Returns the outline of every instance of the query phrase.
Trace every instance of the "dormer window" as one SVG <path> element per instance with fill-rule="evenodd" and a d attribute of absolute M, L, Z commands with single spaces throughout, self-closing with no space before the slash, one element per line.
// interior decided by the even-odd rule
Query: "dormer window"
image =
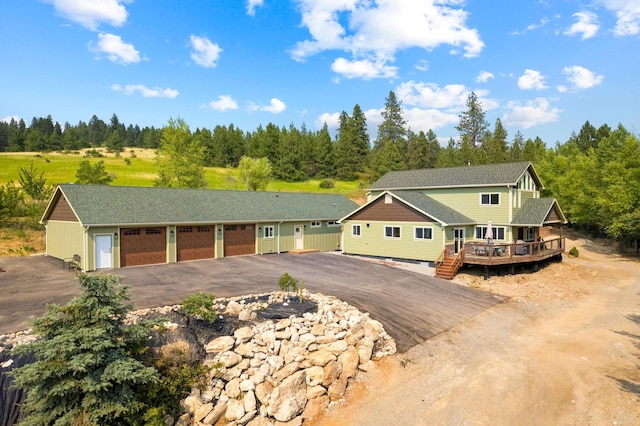
<path fill-rule="evenodd" d="M 482 195 L 481 193 L 480 201 L 481 205 L 499 205 L 500 203 L 500 194 L 498 193 L 483 193 Z"/>

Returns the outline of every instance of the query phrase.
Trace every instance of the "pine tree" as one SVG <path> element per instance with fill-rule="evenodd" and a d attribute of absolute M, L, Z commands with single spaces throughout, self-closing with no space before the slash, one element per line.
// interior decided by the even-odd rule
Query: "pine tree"
<path fill-rule="evenodd" d="M 33 332 L 40 338 L 34 342 L 16 347 L 13 351 L 19 355 L 34 354 L 36 361 L 12 371 L 16 386 L 26 390 L 27 396 L 23 410 L 29 415 L 20 425 L 33 426 L 60 424 L 73 425 L 107 425 L 126 424 L 146 407 L 138 397 L 145 387 L 158 381 L 158 373 L 154 368 L 145 366 L 141 360 L 141 349 L 145 343 L 146 331 L 142 325 L 124 325 L 125 317 L 132 307 L 128 302 L 130 294 L 127 287 L 120 284 L 121 278 L 113 275 L 83 276 L 78 279 L 83 291 L 81 296 L 72 300 L 65 306 L 47 305 L 47 313 L 33 322 Z"/>
<path fill-rule="evenodd" d="M 475 93 L 471 92 L 468 97 L 466 103 L 467 110 L 462 112 L 459 116 L 460 120 L 459 124 L 455 127 L 460 135 L 459 149 L 460 153 L 460 158 L 464 163 L 471 162 L 473 165 L 479 163 L 478 149 L 483 146 L 483 140 L 488 128 L 488 124 L 485 119 L 485 113 L 480 102 L 479 102 Z"/>
<path fill-rule="evenodd" d="M 378 135 L 371 152 L 369 165 L 372 179 L 376 180 L 389 171 L 396 170 L 401 170 L 405 168 L 405 163 L 404 159 L 407 151 L 407 130 L 405 127 L 406 123 L 403 117 L 401 102 L 397 100 L 395 93 L 391 90 L 385 101 L 385 107 L 382 112 L 383 120 L 378 127 Z"/>
<path fill-rule="evenodd" d="M 356 152 L 355 136 L 353 130 L 351 118 L 344 110 L 340 115 L 335 147 L 335 156 L 336 178 L 343 180 L 354 180 L 356 177 L 356 172 L 358 168 L 358 158 Z"/>

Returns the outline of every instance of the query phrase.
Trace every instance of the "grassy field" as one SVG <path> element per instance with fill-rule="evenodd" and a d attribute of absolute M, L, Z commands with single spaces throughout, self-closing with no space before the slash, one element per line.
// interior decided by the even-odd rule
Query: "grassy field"
<path fill-rule="evenodd" d="M 0 153 L 0 186 L 10 181 L 19 181 L 19 168 L 29 168 L 32 161 L 36 171 L 43 172 L 48 184 L 54 185 L 74 182 L 76 173 L 80 162 L 87 159 L 83 157 L 83 152 L 77 151 L 65 153 Z M 135 149 L 133 156 L 130 149 L 126 149 L 119 158 L 103 150 L 98 150 L 106 157 L 89 159 L 92 163 L 103 160 L 105 164 L 105 170 L 114 177 L 111 186 L 152 186 L 158 170 L 155 160 L 155 150 Z M 341 193 L 355 200 L 363 199 L 364 193 L 360 186 L 364 185 L 359 181 L 335 181 L 335 187 L 331 189 L 323 189 L 319 187 L 320 180 L 311 180 L 303 182 L 286 182 L 273 180 L 268 184 L 267 191 L 294 192 Z M 238 178 L 236 169 L 215 168 L 209 167 L 204 170 L 209 189 L 245 190 L 244 185 Z"/>

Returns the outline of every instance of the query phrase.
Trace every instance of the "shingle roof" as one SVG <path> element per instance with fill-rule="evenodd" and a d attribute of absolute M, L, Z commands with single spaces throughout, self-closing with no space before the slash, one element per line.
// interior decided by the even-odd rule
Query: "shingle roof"
<path fill-rule="evenodd" d="M 404 201 L 445 225 L 458 225 L 475 224 L 476 221 L 445 205 L 439 202 L 419 191 L 403 190 L 401 191 L 389 191 L 396 197 Z"/>
<path fill-rule="evenodd" d="M 541 188 L 542 186 L 540 180 L 530 162 L 509 163 L 443 168 L 437 168 L 389 172 L 373 183 L 369 189 L 374 190 L 419 189 L 449 187 L 490 186 L 511 186 L 516 185 L 523 174 L 528 169 Z"/>
<path fill-rule="evenodd" d="M 342 195 L 330 194 L 234 191 L 197 189 L 141 187 L 127 187 L 92 185 L 60 185 L 59 189 L 66 198 L 83 225 L 159 224 L 174 223 L 218 223 L 270 221 L 315 220 L 337 220 L 357 208 L 357 204 Z M 47 211 L 42 218 L 47 219 Z"/>
<path fill-rule="evenodd" d="M 551 209 L 556 208 L 559 216 L 559 223 L 566 223 L 566 219 L 555 198 L 536 198 L 526 200 L 521 209 L 512 220 L 511 225 L 522 226 L 542 226 L 544 223 Z"/>

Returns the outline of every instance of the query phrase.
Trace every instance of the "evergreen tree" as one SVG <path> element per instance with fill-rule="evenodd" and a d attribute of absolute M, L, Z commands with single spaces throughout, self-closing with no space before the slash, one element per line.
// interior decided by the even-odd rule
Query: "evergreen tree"
<path fill-rule="evenodd" d="M 445 149 L 441 150 L 436 161 L 436 167 L 451 167 L 460 165 L 459 154 L 457 149 L 455 140 L 452 138 L 450 138 Z"/>
<path fill-rule="evenodd" d="M 158 382 L 158 373 L 154 368 L 146 367 L 141 360 L 141 349 L 145 343 L 146 331 L 142 325 L 125 325 L 125 317 L 133 306 L 127 303 L 130 298 L 128 288 L 119 284 L 122 278 L 111 275 L 83 276 L 78 279 L 83 291 L 81 296 L 73 299 L 65 306 L 50 304 L 44 316 L 34 321 L 33 332 L 40 337 L 35 342 L 22 345 L 13 349 L 16 354 L 34 354 L 37 361 L 14 370 L 10 374 L 15 378 L 15 385 L 28 391 L 24 409 L 28 416 L 20 425 L 112 425 L 129 423 L 128 419 L 135 418 L 146 407 L 136 396 L 147 386 Z"/>
<path fill-rule="evenodd" d="M 436 167 L 439 156 L 441 149 L 440 143 L 437 138 L 436 134 L 430 129 L 426 134 L 427 142 L 427 157 L 425 167 L 428 168 L 432 168 Z"/>
<path fill-rule="evenodd" d="M 460 121 L 456 128 L 460 135 L 459 152 L 460 150 L 460 158 L 464 163 L 471 162 L 471 164 L 476 164 L 480 163 L 477 150 L 483 146 L 483 140 L 488 128 L 488 124 L 485 118 L 485 112 L 475 93 L 471 92 L 468 97 L 466 103 L 467 109 L 459 115 Z"/>
<path fill-rule="evenodd" d="M 377 180 L 388 171 L 405 169 L 404 160 L 407 149 L 407 142 L 406 138 L 407 134 L 406 123 L 403 117 L 401 102 L 397 100 L 395 93 L 391 90 L 385 101 L 385 107 L 382 112 L 383 119 L 378 128 L 378 135 L 371 152 L 369 165 L 373 181 Z"/>
<path fill-rule="evenodd" d="M 512 142 L 509 152 L 510 161 L 514 162 L 518 162 L 523 160 L 524 138 L 521 132 L 517 131 Z"/>
<path fill-rule="evenodd" d="M 302 165 L 301 146 L 301 135 L 297 128 L 291 123 L 288 130 L 283 128 L 280 134 L 277 155 L 273 172 L 275 177 L 279 179 L 292 182 L 305 180 L 305 176 Z"/>
<path fill-rule="evenodd" d="M 355 157 L 355 172 L 365 172 L 367 167 L 367 161 L 371 149 L 369 135 L 367 129 L 366 117 L 358 104 L 356 104 L 353 109 L 349 125 L 351 127 L 352 143 L 354 148 L 353 153 Z"/>
<path fill-rule="evenodd" d="M 356 177 L 356 171 L 358 171 L 358 157 L 356 153 L 356 147 L 354 129 L 351 118 L 344 110 L 339 117 L 339 126 L 337 132 L 335 146 L 335 156 L 336 178 L 343 180 L 354 180 Z"/>
<path fill-rule="evenodd" d="M 502 124 L 501 120 L 498 118 L 495 123 L 494 131 L 492 133 L 488 133 L 486 139 L 485 137 L 484 146 L 487 157 L 487 163 L 492 164 L 508 162 L 508 143 L 507 139 L 508 135 L 506 130 Z"/>
<path fill-rule="evenodd" d="M 428 167 L 429 153 L 429 143 L 425 134 L 422 130 L 417 135 L 409 129 L 408 134 L 408 143 L 407 154 L 405 159 L 406 169 L 412 170 L 426 168 Z"/>
<path fill-rule="evenodd" d="M 324 123 L 323 127 L 317 134 L 315 138 L 316 142 L 314 146 L 315 147 L 316 169 L 315 177 L 324 178 L 331 178 L 335 177 L 336 171 L 334 151 L 334 146 L 331 140 L 327 124 Z"/>

